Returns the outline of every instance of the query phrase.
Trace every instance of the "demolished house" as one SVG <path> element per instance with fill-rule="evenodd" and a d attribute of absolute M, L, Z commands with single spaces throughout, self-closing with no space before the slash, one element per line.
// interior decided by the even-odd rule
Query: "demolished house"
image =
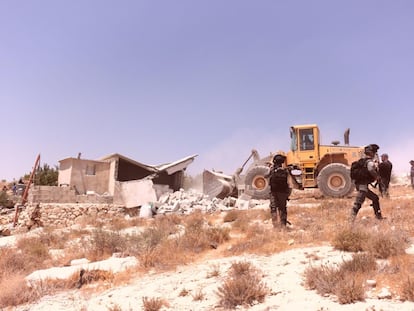
<path fill-rule="evenodd" d="M 184 180 L 184 173 L 188 165 L 192 163 L 197 155 L 192 155 L 176 161 L 160 165 L 149 165 L 138 162 L 120 154 L 115 153 L 96 160 L 84 159 L 79 156 L 75 158 L 66 158 L 59 161 L 58 187 L 36 186 L 32 187 L 29 201 L 36 202 L 79 203 L 87 202 L 108 203 L 123 205 L 127 207 L 134 207 L 156 200 L 165 192 L 173 192 L 182 188 Z"/>

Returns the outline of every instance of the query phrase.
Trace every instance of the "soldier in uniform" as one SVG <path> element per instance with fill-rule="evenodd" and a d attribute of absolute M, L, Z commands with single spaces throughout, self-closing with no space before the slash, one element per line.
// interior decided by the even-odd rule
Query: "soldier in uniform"
<path fill-rule="evenodd" d="M 291 190 L 288 183 L 288 169 L 283 167 L 283 165 L 286 159 L 286 156 L 278 152 L 273 158 L 273 163 L 268 174 L 270 187 L 270 209 L 273 227 L 277 227 L 277 215 L 279 214 L 280 219 L 280 223 L 282 227 L 286 227 L 287 223 L 287 201 L 289 197 Z"/>
<path fill-rule="evenodd" d="M 367 198 L 371 200 L 373 209 L 374 209 L 375 217 L 380 220 L 383 219 L 381 212 L 380 206 L 379 199 L 378 195 L 369 189 L 369 184 L 374 181 L 378 181 L 380 177 L 378 171 L 375 161 L 375 157 L 379 146 L 375 144 L 370 144 L 364 148 L 364 157 L 366 165 L 367 171 L 366 177 L 359 180 L 355 180 L 355 185 L 358 193 L 354 202 L 353 207 L 351 213 L 351 220 L 353 221 L 365 200 Z"/>
<path fill-rule="evenodd" d="M 379 174 L 381 178 L 381 182 L 379 183 L 380 191 L 385 197 L 389 197 L 389 191 L 388 191 L 391 178 L 391 174 L 393 166 L 390 160 L 389 159 L 388 154 L 385 153 L 381 155 L 381 163 L 379 163 L 378 168 Z"/>

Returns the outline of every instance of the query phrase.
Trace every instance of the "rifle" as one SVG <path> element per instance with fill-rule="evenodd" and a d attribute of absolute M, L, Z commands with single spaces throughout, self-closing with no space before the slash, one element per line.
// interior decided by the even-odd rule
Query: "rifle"
<path fill-rule="evenodd" d="M 369 184 L 374 188 L 376 188 L 378 186 L 379 191 L 381 195 L 381 197 L 384 197 L 385 189 L 385 184 L 382 182 L 381 177 L 378 177 L 375 183 L 376 184 Z"/>
<path fill-rule="evenodd" d="M 372 185 L 375 189 L 378 186 L 379 191 L 381 195 L 381 197 L 384 197 L 385 189 L 385 185 L 383 182 L 379 173 L 379 158 L 377 153 L 375 150 L 375 154 L 373 159 L 374 161 L 377 174 L 377 178 L 375 183 L 373 186 L 371 183 L 371 187 Z M 379 150 L 379 147 L 378 148 Z"/>

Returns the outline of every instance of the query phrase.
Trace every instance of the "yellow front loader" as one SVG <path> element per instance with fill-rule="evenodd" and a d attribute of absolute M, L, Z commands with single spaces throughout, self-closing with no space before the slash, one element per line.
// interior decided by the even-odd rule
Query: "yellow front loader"
<path fill-rule="evenodd" d="M 343 144 L 336 140 L 329 145 L 320 145 L 320 132 L 317 124 L 309 124 L 305 125 L 298 125 L 290 127 L 290 150 L 286 153 L 286 165 L 292 173 L 293 187 L 298 188 L 318 188 L 325 197 L 346 197 L 353 189 L 353 184 L 349 172 L 351 163 L 361 157 L 363 153 L 363 147 L 349 146 L 349 129 L 345 131 Z M 237 196 L 243 193 L 254 199 L 268 199 L 270 194 L 269 180 L 265 177 L 269 170 L 269 166 L 276 151 L 263 158 L 261 158 L 256 150 L 252 150 L 251 154 L 244 164 L 232 175 L 227 175 L 204 169 L 203 176 L 203 192 L 213 197 L 223 198 L 229 196 Z M 247 162 L 253 158 L 252 162 L 242 174 Z"/>

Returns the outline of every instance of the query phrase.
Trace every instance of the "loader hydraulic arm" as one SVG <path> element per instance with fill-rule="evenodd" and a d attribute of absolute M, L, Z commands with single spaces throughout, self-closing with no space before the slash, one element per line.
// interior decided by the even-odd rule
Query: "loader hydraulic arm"
<path fill-rule="evenodd" d="M 236 170 L 234 175 L 237 176 L 239 176 L 242 172 L 245 166 L 252 157 L 254 158 L 254 161 L 259 161 L 260 159 L 260 157 L 258 151 L 254 149 L 252 149 L 251 153 L 244 163 L 243 163 L 241 167 L 240 167 Z"/>

